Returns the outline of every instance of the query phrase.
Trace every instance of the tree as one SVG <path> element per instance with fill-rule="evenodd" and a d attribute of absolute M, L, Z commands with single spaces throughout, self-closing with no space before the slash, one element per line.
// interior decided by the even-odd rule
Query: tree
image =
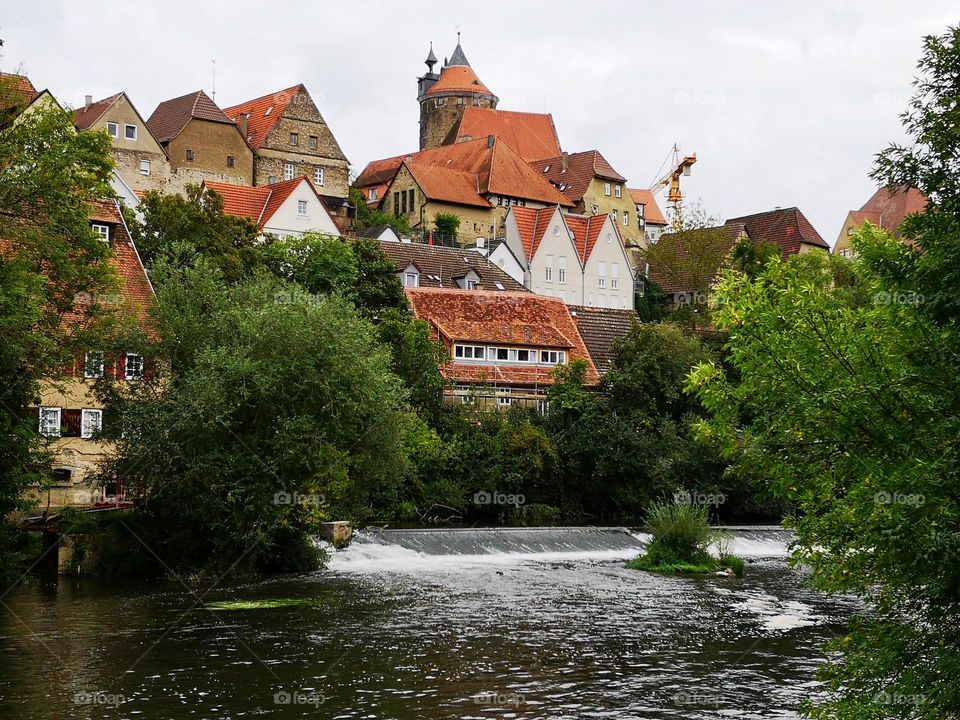
<path fill-rule="evenodd" d="M 109 263 L 111 248 L 93 231 L 89 220 L 92 202 L 111 195 L 108 180 L 112 166 L 107 133 L 77 133 L 70 114 L 55 106 L 37 106 L 29 112 L 8 116 L 0 135 L 0 301 L 0 518 L 21 507 L 21 495 L 26 486 L 41 484 L 49 466 L 43 439 L 37 437 L 36 420 L 23 411 L 38 398 L 41 380 L 56 378 L 64 366 L 72 364 L 80 351 L 91 346 L 110 329 L 111 307 L 96 303 L 76 304 L 76 295 L 84 293 L 93 298 L 114 292 L 116 278 Z M 13 547 L 16 537 L 5 525 L 0 532 L 0 581 L 11 579 L 18 557 Z"/>
<path fill-rule="evenodd" d="M 461 222 L 460 217 L 452 213 L 437 213 L 434 217 L 434 226 L 436 231 L 441 235 L 456 238 L 458 234 Z"/>
<path fill-rule="evenodd" d="M 364 518 L 372 492 L 385 493 L 408 473 L 407 436 L 418 422 L 407 406 L 407 392 L 390 370 L 390 354 L 376 339 L 372 328 L 340 297 L 317 298 L 266 275 L 231 285 L 201 260 L 196 267 L 176 268 L 163 261 L 154 268 L 158 290 L 160 343 L 156 351 L 170 371 L 140 385 L 132 396 L 103 381 L 101 390 L 115 426 L 126 427 L 105 475 L 121 477 L 144 498 L 137 533 L 165 566 L 176 570 L 263 571 L 308 568 L 316 562 L 309 538 L 320 520 L 341 517 Z"/>
<path fill-rule="evenodd" d="M 380 247 L 379 241 L 367 238 L 353 240 L 352 247 L 358 270 L 356 282 L 350 294 L 360 313 L 366 317 L 373 318 L 387 309 L 400 309 L 409 311 L 409 306 L 395 267 Z"/>
<path fill-rule="evenodd" d="M 361 190 L 357 188 L 352 188 L 349 193 L 350 202 L 356 209 L 356 216 L 354 224 L 354 228 L 358 230 L 385 225 L 394 229 L 398 235 L 407 236 L 411 235 L 411 229 L 407 215 L 394 215 L 370 209 Z"/>
<path fill-rule="evenodd" d="M 165 195 L 155 191 L 148 191 L 144 194 L 141 205 L 143 221 L 139 223 L 130 213 L 128 217 L 131 233 L 144 263 L 149 270 L 161 257 L 177 257 L 179 262 L 193 263 L 202 257 L 212 262 L 229 282 L 235 282 L 252 273 L 260 264 L 260 233 L 256 223 L 248 219 L 225 214 L 222 197 L 214 191 L 204 190 L 199 185 L 187 185 L 185 196 L 174 194 Z"/>
<path fill-rule="evenodd" d="M 781 247 L 775 243 L 767 240 L 754 241 L 747 236 L 737 241 L 733 248 L 731 256 L 731 267 L 751 277 L 756 277 L 764 268 L 771 259 L 782 257 Z"/>
<path fill-rule="evenodd" d="M 349 295 L 356 286 L 359 279 L 358 261 L 350 245 L 342 239 L 311 232 L 296 236 L 291 236 L 275 241 L 263 248 L 262 255 L 264 267 L 278 278 L 298 284 L 308 293 L 319 294 L 330 294 L 336 292 Z"/>

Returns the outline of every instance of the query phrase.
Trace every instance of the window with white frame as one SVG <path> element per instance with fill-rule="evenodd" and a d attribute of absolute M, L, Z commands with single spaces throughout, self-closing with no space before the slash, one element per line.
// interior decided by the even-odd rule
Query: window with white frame
<path fill-rule="evenodd" d="M 602 288 L 606 286 L 606 264 L 603 260 L 598 263 L 598 287 Z"/>
<path fill-rule="evenodd" d="M 614 224 L 616 224 L 618 219 L 618 212 L 615 208 L 611 213 L 611 216 Z"/>
<path fill-rule="evenodd" d="M 376 201 L 378 198 L 378 188 L 370 188 L 368 191 L 368 201 Z"/>
<path fill-rule="evenodd" d="M 142 356 L 135 353 L 126 353 L 125 360 L 125 367 L 124 376 L 126 380 L 139 380 L 143 379 L 143 373 L 144 365 Z"/>
<path fill-rule="evenodd" d="M 39 410 L 39 432 L 44 435 L 57 438 L 60 434 L 61 424 L 61 408 L 57 407 L 41 407 Z"/>
<path fill-rule="evenodd" d="M 91 225 L 93 230 L 104 242 L 109 242 L 110 232 L 109 226 L 105 224 L 95 223 Z"/>
<path fill-rule="evenodd" d="M 151 173 L 151 160 L 140 160 L 140 174 L 142 175 L 149 176 Z"/>
<path fill-rule="evenodd" d="M 324 186 L 325 180 L 325 170 L 321 167 L 317 167 L 314 173 L 314 177 L 315 185 L 320 186 Z M 376 191 L 374 188 L 374 197 L 370 199 L 376 199 Z"/>
<path fill-rule="evenodd" d="M 497 348 L 493 350 L 492 349 L 491 354 L 495 353 L 495 359 L 498 361 L 507 361 L 509 358 L 509 352 L 507 348 Z"/>
<path fill-rule="evenodd" d="M 609 183 L 605 183 L 604 186 L 604 193 L 607 197 L 611 195 L 611 184 Z"/>
<path fill-rule="evenodd" d="M 567 257 L 562 255 L 558 257 L 558 283 L 566 283 L 567 263 Z"/>
<path fill-rule="evenodd" d="M 81 438 L 89 439 L 102 430 L 102 410 L 96 409 L 83 409 L 81 415 Z"/>
<path fill-rule="evenodd" d="M 119 124 L 116 122 L 108 122 L 107 125 L 108 134 L 114 138 L 119 138 Z"/>
<path fill-rule="evenodd" d="M 486 360 L 486 348 L 483 346 L 461 345 L 455 345 L 455 358 L 457 359 Z"/>
<path fill-rule="evenodd" d="M 498 406 L 503 407 L 510 407 L 513 403 L 512 398 L 508 396 L 498 396 L 497 400 Z"/>
<path fill-rule="evenodd" d="M 85 354 L 84 371 L 84 377 L 90 379 L 102 378 L 104 375 L 105 361 L 103 352 L 89 352 Z"/>
<path fill-rule="evenodd" d="M 465 280 L 465 289 L 470 290 L 475 290 L 477 287 L 477 280 L 468 277 Z"/>
<path fill-rule="evenodd" d="M 410 288 L 415 288 L 419 287 L 419 273 L 413 271 L 409 271 L 404 274 L 404 286 Z"/>
<path fill-rule="evenodd" d="M 295 168 L 294 163 L 290 162 L 284 163 L 284 180 L 291 180 L 294 178 Z"/>
<path fill-rule="evenodd" d="M 302 217 L 306 217 L 308 215 L 307 208 L 307 200 L 298 200 L 298 216 Z"/>
<path fill-rule="evenodd" d="M 623 226 L 628 226 L 629 224 L 629 211 L 624 210 L 623 214 L 622 221 Z"/>
<path fill-rule="evenodd" d="M 137 140 L 138 134 L 138 129 L 136 125 L 129 124 L 125 124 L 124 131 L 125 138 L 133 141 Z"/>
<path fill-rule="evenodd" d="M 548 350 L 540 350 L 540 364 L 549 364 L 553 365 L 566 363 L 565 362 L 566 353 L 564 351 Z"/>
<path fill-rule="evenodd" d="M 610 267 L 610 285 L 611 289 L 618 289 L 619 285 L 619 267 L 618 263 L 611 262 Z"/>
<path fill-rule="evenodd" d="M 318 149 L 318 136 L 309 136 L 308 140 L 309 148 L 312 149 Z"/>
<path fill-rule="evenodd" d="M 545 282 L 552 282 L 553 278 L 553 255 L 549 254 L 545 256 L 544 271 Z"/>
<path fill-rule="evenodd" d="M 615 197 L 618 198 L 622 198 L 622 186 L 620 185 L 616 185 L 615 188 Z"/>

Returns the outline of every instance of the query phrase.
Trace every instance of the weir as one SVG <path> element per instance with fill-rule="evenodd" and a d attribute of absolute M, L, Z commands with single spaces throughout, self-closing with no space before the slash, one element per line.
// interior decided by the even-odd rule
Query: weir
<path fill-rule="evenodd" d="M 504 553 L 528 554 L 620 550 L 625 549 L 636 549 L 638 553 L 645 543 L 645 539 L 631 533 L 626 527 L 537 527 L 529 528 L 416 529 L 408 530 L 386 530 L 358 535 L 355 541 L 397 546 L 427 555 L 478 555 Z"/>

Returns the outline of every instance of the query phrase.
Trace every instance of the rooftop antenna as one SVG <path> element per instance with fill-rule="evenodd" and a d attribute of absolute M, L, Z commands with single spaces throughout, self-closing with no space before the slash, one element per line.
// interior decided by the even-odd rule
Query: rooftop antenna
<path fill-rule="evenodd" d="M 215 103 L 216 89 L 216 60 L 212 58 L 212 77 L 213 75 L 212 84 L 212 99 Z"/>

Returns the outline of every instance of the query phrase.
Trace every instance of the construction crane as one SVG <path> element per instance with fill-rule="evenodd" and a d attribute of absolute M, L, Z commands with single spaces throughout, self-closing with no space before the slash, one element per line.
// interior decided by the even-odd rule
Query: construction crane
<path fill-rule="evenodd" d="M 666 171 L 656 179 L 649 189 L 654 195 L 669 186 L 667 200 L 668 208 L 672 216 L 673 225 L 680 222 L 680 214 L 683 198 L 680 186 L 680 177 L 691 175 L 691 166 L 698 160 L 695 153 L 681 157 L 679 146 L 675 143 L 667 157 L 662 164 L 660 170 L 669 167 Z"/>

